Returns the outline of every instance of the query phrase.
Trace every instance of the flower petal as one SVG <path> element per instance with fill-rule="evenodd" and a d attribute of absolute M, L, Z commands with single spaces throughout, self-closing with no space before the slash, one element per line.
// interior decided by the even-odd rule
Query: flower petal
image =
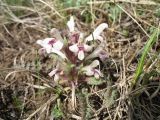
<path fill-rule="evenodd" d="M 37 40 L 37 42 L 36 43 L 40 45 L 44 48 L 47 49 L 45 48 L 49 48 L 50 50 L 51 46 L 46 43 L 46 41 L 49 42 L 48 38 L 47 40 L 43 39 L 45 40 Z"/>
<path fill-rule="evenodd" d="M 98 57 L 100 53 L 103 49 L 103 47 L 102 46 L 98 46 L 90 55 L 86 57 L 86 60 L 93 58 L 94 58 Z"/>
<path fill-rule="evenodd" d="M 52 52 L 52 48 L 51 47 L 48 47 L 47 46 L 46 51 L 48 54 Z"/>
<path fill-rule="evenodd" d="M 56 39 L 54 38 L 45 38 L 42 43 L 44 44 L 42 45 L 48 45 L 51 40 Z"/>
<path fill-rule="evenodd" d="M 100 77 L 98 73 L 95 73 L 94 76 L 96 79 L 100 79 L 98 78 Z"/>
<path fill-rule="evenodd" d="M 67 25 L 68 27 L 70 32 L 73 32 L 74 30 L 75 25 L 73 16 L 71 16 L 69 22 L 68 20 Z"/>
<path fill-rule="evenodd" d="M 69 48 L 70 51 L 77 53 L 79 49 L 77 45 L 78 44 L 73 44 L 75 45 L 71 45 Z"/>
<path fill-rule="evenodd" d="M 88 41 L 97 40 L 97 39 L 101 41 L 104 39 L 100 36 L 100 35 L 104 29 L 108 28 L 108 24 L 104 23 L 100 24 L 94 31 L 94 32 L 85 39 L 86 43 Z"/>
<path fill-rule="evenodd" d="M 51 71 L 48 75 L 51 77 L 56 74 L 56 73 L 58 70 L 59 69 L 55 69 Z"/>
<path fill-rule="evenodd" d="M 82 33 L 81 32 L 79 38 L 82 39 L 84 38 L 84 34 Z"/>
<path fill-rule="evenodd" d="M 95 36 L 92 34 L 87 37 L 85 39 L 86 42 L 89 41 L 95 40 Z"/>
<path fill-rule="evenodd" d="M 84 49 L 87 53 L 88 52 L 92 50 L 92 46 L 90 46 L 86 44 L 84 44 Z"/>
<path fill-rule="evenodd" d="M 95 40 L 98 40 L 102 42 L 103 41 L 103 37 L 101 36 L 95 36 Z"/>
<path fill-rule="evenodd" d="M 53 46 L 54 49 L 61 50 L 63 46 L 63 43 L 61 41 L 57 41 Z"/>
<path fill-rule="evenodd" d="M 52 48 L 51 52 L 55 53 L 60 56 L 64 59 L 66 59 L 68 58 L 64 55 L 66 54 L 64 54 L 60 51 L 53 48 Z"/>
<path fill-rule="evenodd" d="M 94 75 L 97 80 L 99 77 L 103 77 L 103 75 L 100 70 L 96 69 L 94 69 Z"/>
<path fill-rule="evenodd" d="M 100 65 L 99 61 L 98 60 L 94 60 L 89 66 L 92 66 L 90 67 L 94 68 Z"/>
<path fill-rule="evenodd" d="M 84 51 L 82 50 L 81 49 L 78 53 L 78 58 L 79 60 L 83 60 L 84 58 Z"/>
<path fill-rule="evenodd" d="M 96 40 L 100 40 L 102 43 L 103 39 L 101 36 L 97 36 L 96 34 L 92 34 L 85 39 L 86 43 L 88 41 Z"/>
<path fill-rule="evenodd" d="M 54 39 L 52 38 L 46 38 L 43 40 L 37 40 L 37 42 L 36 43 L 40 45 L 45 49 L 46 49 L 46 52 L 49 53 L 51 52 L 52 46 L 48 44 L 50 40 Z"/>
<path fill-rule="evenodd" d="M 93 69 L 89 66 L 85 66 L 87 67 L 82 68 L 82 72 L 83 70 L 84 72 L 87 76 L 91 76 L 94 75 L 94 71 L 91 70 Z"/>
<path fill-rule="evenodd" d="M 108 28 L 108 24 L 104 23 L 101 24 L 95 29 L 93 33 L 95 35 L 93 36 L 98 36 L 102 33 L 104 29 Z"/>
<path fill-rule="evenodd" d="M 105 61 L 106 58 L 108 58 L 108 56 L 106 52 L 102 50 L 99 54 L 100 55 L 98 55 L 100 59 L 102 62 Z"/>
<path fill-rule="evenodd" d="M 55 82 L 58 82 L 59 78 L 59 74 L 55 74 L 54 79 Z"/>
<path fill-rule="evenodd" d="M 36 43 L 42 46 L 43 46 L 43 40 L 37 40 Z"/>

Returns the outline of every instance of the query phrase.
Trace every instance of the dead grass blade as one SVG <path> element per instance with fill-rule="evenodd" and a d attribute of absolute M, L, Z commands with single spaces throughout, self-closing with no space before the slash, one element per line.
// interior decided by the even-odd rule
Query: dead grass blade
<path fill-rule="evenodd" d="M 135 18 L 123 8 L 119 5 L 117 3 L 116 5 L 124 12 L 137 24 L 145 34 L 149 37 L 148 33 L 145 31 L 145 30 Z"/>
<path fill-rule="evenodd" d="M 7 74 L 5 78 L 5 81 L 13 74 L 20 72 L 25 72 L 29 70 L 16 70 L 14 71 L 13 71 Z"/>
<path fill-rule="evenodd" d="M 39 85 L 35 85 L 28 83 L 26 83 L 27 85 L 37 89 L 42 89 L 43 90 L 48 88 L 49 87 Z"/>
<path fill-rule="evenodd" d="M 37 113 L 41 110 L 45 110 L 43 109 L 47 107 L 46 106 L 57 99 L 58 95 L 57 95 L 53 97 L 52 95 L 51 99 L 49 99 L 46 103 L 41 106 L 35 111 L 31 114 L 30 114 L 28 118 L 24 120 L 29 120 Z"/>
<path fill-rule="evenodd" d="M 113 0 L 105 1 L 101 0 L 103 1 L 98 1 L 88 2 L 88 4 L 98 4 L 111 3 L 111 2 L 114 3 L 121 2 L 134 4 L 147 5 L 160 5 L 156 3 L 156 2 L 148 0 L 138 0 L 140 1 L 134 0 Z"/>
<path fill-rule="evenodd" d="M 54 9 L 50 4 L 43 1 L 44 0 L 39 0 L 39 2 L 40 2 L 47 6 L 52 10 L 56 12 L 55 13 L 61 18 L 64 19 L 64 18 L 56 9 L 55 11 L 55 7 Z M 53 4 L 53 3 L 52 2 L 52 4 Z"/>

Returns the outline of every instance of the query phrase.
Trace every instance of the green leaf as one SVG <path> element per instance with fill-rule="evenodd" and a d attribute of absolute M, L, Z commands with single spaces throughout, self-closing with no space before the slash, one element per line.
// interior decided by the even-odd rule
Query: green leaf
<path fill-rule="evenodd" d="M 61 0 L 58 2 L 62 3 L 65 8 L 68 7 L 79 7 L 83 5 L 87 5 L 87 2 L 89 2 L 89 0 L 75 0 L 77 1 L 73 0 Z"/>
<path fill-rule="evenodd" d="M 22 110 L 23 109 L 23 105 L 21 100 L 15 96 L 13 96 L 13 102 L 16 108 L 19 108 L 17 109 Z"/>
<path fill-rule="evenodd" d="M 155 29 L 153 33 L 149 39 L 144 47 L 142 55 L 138 64 L 138 66 L 136 72 L 135 77 L 132 82 L 133 87 L 135 84 L 136 84 L 139 77 L 143 71 L 143 68 L 144 64 L 147 54 L 153 45 L 156 41 L 157 40 L 159 39 L 156 39 L 159 33 L 159 30 L 157 29 Z"/>
<path fill-rule="evenodd" d="M 122 10 L 118 7 L 114 5 L 110 5 L 112 6 L 108 6 L 110 7 L 108 11 L 109 11 L 109 17 L 111 20 L 111 22 L 112 20 L 114 24 L 118 19 L 119 21 L 118 17 L 119 19 L 121 12 L 122 14 Z"/>
<path fill-rule="evenodd" d="M 61 107 L 58 107 L 57 103 L 52 110 L 52 115 L 53 115 L 55 119 L 62 118 L 63 117 L 63 113 L 61 109 L 59 108 Z"/>
<path fill-rule="evenodd" d="M 106 81 L 103 80 L 94 78 L 93 76 L 92 78 L 91 78 L 86 82 L 90 85 L 100 85 Z"/>

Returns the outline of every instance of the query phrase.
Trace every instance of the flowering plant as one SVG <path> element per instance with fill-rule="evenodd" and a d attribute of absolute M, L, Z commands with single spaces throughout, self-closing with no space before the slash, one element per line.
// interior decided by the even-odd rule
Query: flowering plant
<path fill-rule="evenodd" d="M 73 16 L 71 16 L 69 21 L 67 23 L 68 28 L 67 32 L 68 33 L 64 35 L 59 32 L 56 28 L 51 29 L 52 38 L 46 38 L 42 40 L 38 40 L 37 43 L 43 47 L 40 49 L 41 53 L 48 54 L 53 54 L 58 56 L 60 57 L 55 58 L 57 63 L 53 70 L 48 74 L 49 76 L 54 78 L 54 82 L 60 84 L 71 86 L 72 92 L 72 104 L 74 108 L 75 100 L 75 89 L 77 85 L 82 82 L 88 82 L 88 84 L 90 80 L 94 79 L 98 81 L 99 80 L 103 77 L 103 75 L 100 70 L 100 62 L 99 60 L 103 61 L 107 56 L 104 50 L 103 49 L 104 41 L 102 36 L 101 35 L 104 29 L 108 28 L 108 24 L 104 23 L 100 24 L 94 31 L 93 33 L 85 38 L 84 39 L 84 34 L 77 29 L 75 24 Z"/>

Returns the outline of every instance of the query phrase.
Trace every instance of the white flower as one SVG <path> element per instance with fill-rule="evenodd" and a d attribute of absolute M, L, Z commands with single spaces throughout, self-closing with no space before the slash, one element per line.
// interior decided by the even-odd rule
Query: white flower
<path fill-rule="evenodd" d="M 93 58 L 94 58 L 98 57 L 100 53 L 103 49 L 103 48 L 100 44 L 90 55 L 86 57 L 86 60 Z"/>
<path fill-rule="evenodd" d="M 68 27 L 70 32 L 74 32 L 75 26 L 74 20 L 73 16 L 71 16 L 69 22 L 68 20 L 67 25 Z"/>
<path fill-rule="evenodd" d="M 38 44 L 42 46 L 42 47 L 46 49 L 47 53 L 51 53 L 52 49 L 53 48 L 57 50 L 61 50 L 63 46 L 63 43 L 61 41 L 57 40 L 54 38 L 46 38 L 43 40 L 38 40 L 37 43 Z"/>
<path fill-rule="evenodd" d="M 38 44 L 42 46 L 46 51 L 48 53 L 55 53 L 60 56 L 64 59 L 67 57 L 60 51 L 62 49 L 63 45 L 63 43 L 59 40 L 54 39 L 56 38 L 47 38 L 43 40 L 38 40 L 37 43 Z"/>
<path fill-rule="evenodd" d="M 107 58 L 108 58 L 108 56 L 106 52 L 105 52 L 103 48 L 104 48 L 103 44 L 105 43 L 101 43 L 90 55 L 86 57 L 86 60 L 94 58 L 99 57 L 102 62 Z"/>
<path fill-rule="evenodd" d="M 103 23 L 99 25 L 94 31 L 94 32 L 85 39 L 86 43 L 87 41 L 98 40 L 103 41 L 103 39 L 100 35 L 103 31 L 104 29 L 108 28 L 108 24 L 107 23 Z"/>
<path fill-rule="evenodd" d="M 98 60 L 94 60 L 90 65 L 86 66 L 83 68 L 82 67 L 82 71 L 84 71 L 84 73 L 88 76 L 93 76 L 97 79 L 99 79 L 99 77 L 103 77 L 103 76 L 99 69 L 97 69 L 95 68 L 100 66 L 100 64 Z"/>
<path fill-rule="evenodd" d="M 87 52 L 91 51 L 92 50 L 92 46 L 90 46 L 86 44 L 82 44 L 76 43 L 78 44 L 71 45 L 69 48 L 69 50 L 77 54 L 78 54 L 78 58 L 79 60 L 83 60 L 84 58 L 84 53 Z"/>

